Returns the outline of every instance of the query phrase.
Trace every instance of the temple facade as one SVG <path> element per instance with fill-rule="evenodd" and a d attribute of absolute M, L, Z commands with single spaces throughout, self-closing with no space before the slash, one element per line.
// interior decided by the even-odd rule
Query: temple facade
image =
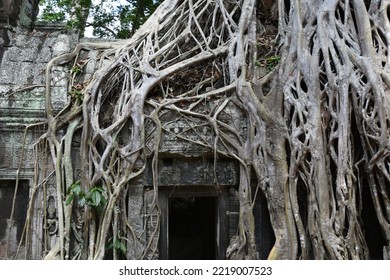
<path fill-rule="evenodd" d="M 65 29 L 63 25 L 33 24 L 37 14 L 38 1 L 20 0 L 16 1 L 0 0 L 0 220 L 0 259 L 42 259 L 56 243 L 58 236 L 58 217 L 53 172 L 48 162 L 46 170 L 38 169 L 33 162 L 47 160 L 38 150 L 37 143 L 39 138 L 45 131 L 45 72 L 47 63 L 54 57 L 71 51 L 78 42 L 78 37 Z M 157 254 L 148 258 L 171 259 L 225 259 L 230 239 L 236 236 L 239 210 L 238 195 L 239 174 L 237 161 L 227 158 L 220 158 L 217 162 L 200 148 L 175 136 L 179 133 L 196 142 L 197 137 L 211 138 L 210 132 L 206 127 L 195 133 L 189 129 L 188 121 L 173 113 L 164 119 L 162 125 L 165 132 L 159 150 L 160 155 L 158 164 L 159 206 L 161 210 L 161 222 Z M 135 228 L 135 232 L 141 239 L 128 241 L 126 258 L 138 258 L 140 245 L 136 242 L 144 242 L 150 237 L 154 214 L 148 207 L 153 196 L 150 163 L 142 177 L 134 181 L 129 188 L 128 201 L 128 216 Z M 255 200 L 256 241 L 260 257 L 265 259 L 274 241 L 265 200 L 261 193 L 257 193 Z M 55 66 L 51 81 L 52 103 L 55 110 L 59 110 L 65 105 L 68 98 L 69 66 Z M 239 130 L 245 130 L 247 125 L 245 115 L 236 107 L 229 105 L 221 117 Z M 95 66 L 91 64 L 86 70 L 85 80 L 93 74 Z M 92 58 L 98 54 L 91 52 L 88 58 Z M 28 204 L 33 196 L 35 202 Z M 37 182 L 37 173 L 41 178 Z M 28 209 L 31 215 L 26 217 Z"/>

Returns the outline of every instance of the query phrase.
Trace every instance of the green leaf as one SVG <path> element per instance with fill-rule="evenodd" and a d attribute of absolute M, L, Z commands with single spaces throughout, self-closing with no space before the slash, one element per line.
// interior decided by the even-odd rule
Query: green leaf
<path fill-rule="evenodd" d="M 87 201 L 88 205 L 96 208 L 96 210 L 100 211 L 105 206 L 107 202 L 104 196 L 105 191 L 102 186 L 95 186 L 89 191 L 89 195 L 87 197 Z"/>
<path fill-rule="evenodd" d="M 82 189 L 79 181 L 78 181 L 74 183 L 70 186 L 70 187 L 68 191 L 78 196 L 82 191 Z"/>
<path fill-rule="evenodd" d="M 126 247 L 124 243 L 122 241 L 121 244 L 120 250 L 124 253 L 126 253 Z"/>
<path fill-rule="evenodd" d="M 120 239 L 116 239 L 114 243 L 114 247 L 115 249 L 120 251 L 124 253 L 126 252 L 126 247 L 124 243 L 124 241 L 123 243 Z"/>
<path fill-rule="evenodd" d="M 94 192 L 98 192 L 103 193 L 104 191 L 102 186 L 94 186 L 90 189 L 90 193 Z"/>
<path fill-rule="evenodd" d="M 79 182 L 80 181 L 78 181 L 74 183 L 68 188 L 67 193 L 66 205 L 68 205 L 73 201 L 76 196 L 80 196 L 82 192 L 81 186 Z"/>
<path fill-rule="evenodd" d="M 112 249 L 114 247 L 114 243 L 113 242 L 109 242 L 106 246 L 106 250 Z"/>
<path fill-rule="evenodd" d="M 73 66 L 70 71 L 72 74 L 77 74 L 81 73 L 82 70 L 80 66 L 76 65 L 77 66 Z"/>
<path fill-rule="evenodd" d="M 78 201 L 78 206 L 80 207 L 84 207 L 86 203 L 86 199 L 85 195 L 81 197 Z"/>
<path fill-rule="evenodd" d="M 76 198 L 74 197 L 78 197 L 77 203 L 79 207 L 83 207 L 86 203 L 86 195 L 84 191 L 83 191 L 79 181 L 78 181 L 74 183 L 68 188 L 67 193 L 66 205 L 68 205 Z"/>
<path fill-rule="evenodd" d="M 102 195 L 101 196 L 101 204 L 100 202 L 101 206 L 105 206 L 107 203 L 107 202 L 106 198 Z"/>
<path fill-rule="evenodd" d="M 100 205 L 101 201 L 101 197 L 102 197 L 101 193 L 97 190 L 94 190 L 92 189 L 89 196 L 90 200 L 90 204 L 91 206 L 95 206 L 96 207 Z"/>
<path fill-rule="evenodd" d="M 74 193 L 72 193 L 68 195 L 66 201 L 66 206 L 68 206 L 73 200 L 75 196 Z"/>

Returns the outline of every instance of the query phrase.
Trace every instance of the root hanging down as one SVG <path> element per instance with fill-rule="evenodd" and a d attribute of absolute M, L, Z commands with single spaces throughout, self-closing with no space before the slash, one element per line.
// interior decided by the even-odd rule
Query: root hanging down
<path fill-rule="evenodd" d="M 239 197 L 240 207 L 238 232 L 228 248 L 228 257 L 236 259 L 258 259 L 255 234 L 254 214 L 251 180 L 255 177 L 257 185 L 266 198 L 276 240 L 269 258 L 285 259 L 370 259 L 362 217 L 364 211 L 363 194 L 370 194 L 385 242 L 385 252 L 390 244 L 390 221 L 389 188 L 390 184 L 389 139 L 390 78 L 388 71 L 390 32 L 387 1 L 338 0 L 326 1 L 274 1 L 271 11 L 280 13 L 272 19 L 266 18 L 264 10 L 270 6 L 248 0 L 227 1 L 221 0 L 166 0 L 131 39 L 114 43 L 86 43 L 78 45 L 74 52 L 52 59 L 47 69 L 46 106 L 48 129 L 40 141 L 47 141 L 54 166 L 59 229 L 58 242 L 45 257 L 67 259 L 105 259 L 109 240 L 113 240 L 113 257 L 126 259 L 128 249 L 137 252 L 136 258 L 154 258 L 158 253 L 159 218 L 143 224 L 153 226 L 146 241 L 142 240 L 146 227 L 140 233 L 131 222 L 126 200 L 132 183 L 144 173 L 148 161 L 152 162 L 153 190 L 149 211 L 160 217 L 158 201 L 158 166 L 159 148 L 165 134 L 174 133 L 177 139 L 198 146 L 217 161 L 222 156 L 239 162 Z M 83 71 L 72 71 L 69 102 L 59 113 L 52 108 L 50 83 L 53 66 L 65 64 L 82 65 L 81 57 L 92 50 L 101 52 L 98 67 L 91 79 L 82 83 L 77 80 Z M 163 124 L 173 115 L 190 124 L 186 131 L 168 132 Z M 247 129 L 243 131 L 231 119 L 223 117 L 232 108 L 242 111 L 245 116 Z M 268 35 L 266 26 L 270 20 L 278 26 L 278 34 Z M 73 161 L 75 142 L 79 142 L 78 149 L 81 165 Z M 270 47 L 264 48 L 264 41 L 270 38 Z M 200 136 L 205 131 L 211 132 L 209 138 Z M 200 137 L 188 137 L 191 133 Z"/>

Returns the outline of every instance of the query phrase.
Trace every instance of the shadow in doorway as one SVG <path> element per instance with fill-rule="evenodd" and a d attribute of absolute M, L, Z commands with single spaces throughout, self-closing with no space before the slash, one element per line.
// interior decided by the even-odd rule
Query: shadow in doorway
<path fill-rule="evenodd" d="M 217 201 L 216 197 L 173 197 L 169 199 L 169 258 L 177 260 L 205 260 L 216 259 L 216 254 L 215 250 L 216 246 L 216 207 Z"/>

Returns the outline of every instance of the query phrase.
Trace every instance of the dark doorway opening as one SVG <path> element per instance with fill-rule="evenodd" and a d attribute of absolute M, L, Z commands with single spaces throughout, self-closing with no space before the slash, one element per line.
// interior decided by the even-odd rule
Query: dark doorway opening
<path fill-rule="evenodd" d="M 263 193 L 260 191 L 257 195 L 254 206 L 253 210 L 255 222 L 255 235 L 257 248 L 259 255 L 260 259 L 267 259 L 268 256 L 275 242 L 275 236 L 273 231 L 269 213 L 266 199 Z"/>
<path fill-rule="evenodd" d="M 25 223 L 29 194 L 29 181 L 25 180 L 19 181 L 18 189 L 15 200 L 13 218 L 10 222 L 10 218 L 14 199 L 16 180 L 0 180 L 0 259 L 13 257 L 16 252 L 17 248 L 22 237 L 23 228 Z"/>
<path fill-rule="evenodd" d="M 217 238 L 216 229 L 217 221 L 216 217 L 217 211 L 217 197 L 198 197 L 193 196 L 189 197 L 169 197 L 169 259 L 173 259 L 178 260 L 182 259 L 187 260 L 205 260 L 216 259 Z"/>
<path fill-rule="evenodd" d="M 364 231 L 365 237 L 369 251 L 370 259 L 375 260 L 379 260 L 383 259 L 383 246 L 387 245 L 380 226 L 372 199 L 372 196 L 368 187 L 368 183 L 365 182 L 363 189 L 362 198 L 363 209 L 362 212 L 362 218 L 364 227 Z"/>

